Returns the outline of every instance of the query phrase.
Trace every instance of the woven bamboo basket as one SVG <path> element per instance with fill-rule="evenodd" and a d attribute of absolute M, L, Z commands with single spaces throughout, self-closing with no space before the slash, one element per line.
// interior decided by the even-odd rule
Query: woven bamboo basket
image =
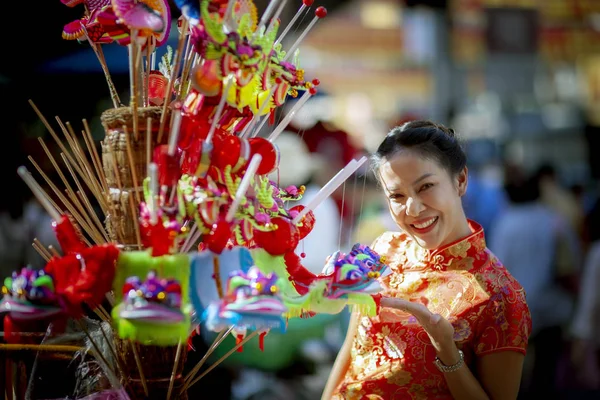
<path fill-rule="evenodd" d="M 147 176 L 147 141 L 150 140 L 150 149 L 154 149 L 158 144 L 165 144 L 167 139 L 168 127 L 166 127 L 160 143 L 158 143 L 158 137 L 162 112 L 162 107 L 137 108 L 138 134 L 136 139 L 134 132 L 133 115 L 130 106 L 107 110 L 101 114 L 101 121 L 105 131 L 105 136 L 102 146 L 102 158 L 103 168 L 110 191 L 109 216 L 106 221 L 107 227 L 111 240 L 126 246 L 132 246 L 137 244 L 137 237 L 134 223 L 139 215 L 139 200 L 141 197 L 143 179 Z M 148 136 L 147 123 L 148 117 L 152 121 L 150 134 Z M 133 196 L 133 211 L 137 214 L 132 216 L 132 208 L 129 202 L 129 196 Z M 131 155 L 128 152 L 128 142 Z"/>
<path fill-rule="evenodd" d="M 175 362 L 177 350 L 177 346 L 162 346 L 142 345 L 138 343 L 123 340 L 115 338 L 117 350 L 122 354 L 124 362 L 124 373 L 129 379 L 127 387 L 128 391 L 133 398 L 143 398 L 161 400 L 166 400 Z M 184 343 L 181 349 L 181 354 L 175 372 L 175 377 L 172 392 L 172 398 L 183 399 L 187 399 L 187 393 L 180 393 L 184 382 L 183 369 L 187 358 L 188 346 Z M 149 396 L 145 398 L 142 380 L 142 373 L 148 389 Z M 142 369 L 141 375 L 136 359 L 136 352 Z M 132 347 L 135 346 L 135 353 Z"/>

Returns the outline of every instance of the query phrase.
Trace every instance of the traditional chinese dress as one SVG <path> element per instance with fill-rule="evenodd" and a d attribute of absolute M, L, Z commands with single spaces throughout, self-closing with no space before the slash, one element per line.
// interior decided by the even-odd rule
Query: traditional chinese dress
<path fill-rule="evenodd" d="M 499 351 L 513 351 L 525 353 L 531 328 L 531 318 L 522 287 L 507 271 L 500 262 L 486 247 L 483 229 L 477 223 L 469 221 L 472 232 L 470 236 L 433 251 L 424 249 L 405 233 L 384 233 L 374 242 L 374 250 L 385 256 L 393 272 L 381 280 L 385 295 L 423 303 L 434 313 L 438 313 L 450 321 L 455 329 L 454 340 L 465 356 L 465 362 L 472 368 L 476 357 Z M 434 365 L 436 353 L 427 334 L 413 316 L 402 311 L 386 308 L 373 318 L 361 317 L 352 348 L 350 366 L 333 399 L 373 400 L 378 399 L 451 399 L 452 397 L 443 375 Z"/>

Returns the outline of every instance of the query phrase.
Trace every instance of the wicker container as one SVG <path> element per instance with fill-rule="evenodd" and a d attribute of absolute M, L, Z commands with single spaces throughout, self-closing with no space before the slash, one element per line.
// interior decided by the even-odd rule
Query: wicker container
<path fill-rule="evenodd" d="M 144 398 L 144 391 L 141 379 L 140 371 L 137 364 L 135 354 L 132 347 L 135 346 L 140 363 L 143 369 L 143 373 L 149 393 L 148 399 L 162 400 L 166 399 L 177 352 L 177 346 L 160 346 L 142 345 L 135 342 L 126 341 L 116 338 L 116 345 L 119 352 L 123 355 L 125 375 L 129 377 L 129 384 L 127 388 L 133 398 Z M 172 393 L 172 398 L 183 399 L 188 399 L 185 393 L 179 394 L 184 382 L 183 370 L 187 357 L 188 347 L 186 343 L 182 344 L 180 359 L 177 365 Z"/>
<path fill-rule="evenodd" d="M 167 122 L 160 143 L 157 142 L 160 127 L 161 107 L 138 108 L 137 112 L 138 128 L 138 137 L 136 141 L 134 131 L 132 109 L 127 107 L 106 110 L 101 116 L 101 121 L 105 131 L 105 136 L 102 146 L 102 158 L 103 168 L 107 183 L 110 189 L 109 215 L 106 221 L 107 229 L 111 239 L 126 246 L 131 246 L 138 243 L 135 225 L 139 215 L 139 199 L 141 199 L 142 184 L 147 174 L 147 119 L 151 117 L 150 147 L 152 151 L 158 144 L 166 144 L 168 135 L 168 120 Z M 132 215 L 132 208 L 129 202 L 129 196 L 133 196 L 133 209 L 136 215 Z M 129 158 L 127 138 L 128 139 L 131 153 L 131 163 Z M 136 196 L 135 191 L 139 191 L 141 196 Z M 126 127 L 128 135 L 126 135 L 124 127 Z"/>

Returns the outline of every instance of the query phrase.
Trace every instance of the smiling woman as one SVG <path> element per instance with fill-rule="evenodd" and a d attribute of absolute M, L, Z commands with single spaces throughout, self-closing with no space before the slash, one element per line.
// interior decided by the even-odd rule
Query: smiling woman
<path fill-rule="evenodd" d="M 374 317 L 353 315 L 344 344 L 338 356 L 322 399 L 402 399 L 406 398 L 465 399 L 516 399 L 519 389 L 522 367 L 531 328 L 531 319 L 522 287 L 486 247 L 483 230 L 478 223 L 466 219 L 461 200 L 467 189 L 468 178 L 465 155 L 452 130 L 429 121 L 413 121 L 391 131 L 381 144 L 373 158 L 374 171 L 387 198 L 390 212 L 401 232 L 386 232 L 371 247 L 380 254 L 386 256 L 393 273 L 380 279 L 384 292 L 379 313 Z"/>

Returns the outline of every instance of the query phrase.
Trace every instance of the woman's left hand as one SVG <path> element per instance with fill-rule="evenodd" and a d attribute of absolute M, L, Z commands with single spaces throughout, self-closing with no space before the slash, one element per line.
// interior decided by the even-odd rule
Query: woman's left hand
<path fill-rule="evenodd" d="M 459 361 L 459 356 L 457 348 L 454 342 L 454 328 L 450 322 L 439 314 L 434 314 L 425 305 L 398 298 L 382 297 L 381 302 L 382 307 L 392 308 L 404 311 L 414 316 L 428 335 L 441 361 L 446 365 L 452 365 Z"/>

